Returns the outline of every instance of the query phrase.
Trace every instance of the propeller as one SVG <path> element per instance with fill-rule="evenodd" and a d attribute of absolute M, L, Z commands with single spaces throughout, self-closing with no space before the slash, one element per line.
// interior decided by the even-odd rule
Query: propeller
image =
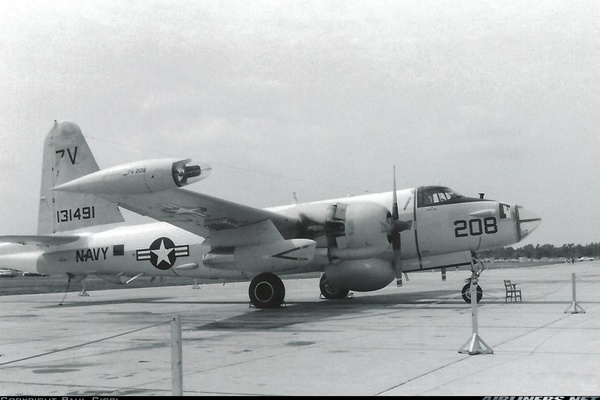
<path fill-rule="evenodd" d="M 402 275 L 401 242 L 400 233 L 408 228 L 410 226 L 405 222 L 399 220 L 399 212 L 398 207 L 396 186 L 395 165 L 393 171 L 393 202 L 389 233 L 388 238 L 392 245 L 393 257 L 393 266 L 396 273 L 396 282 L 398 287 L 402 287 Z"/>

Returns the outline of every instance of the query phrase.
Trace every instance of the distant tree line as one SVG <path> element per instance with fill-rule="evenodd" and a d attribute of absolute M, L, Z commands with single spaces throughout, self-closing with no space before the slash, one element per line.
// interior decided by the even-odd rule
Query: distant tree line
<path fill-rule="evenodd" d="M 570 258 L 589 257 L 600 258 L 600 243 L 591 243 L 587 245 L 563 244 L 560 248 L 550 244 L 538 245 L 529 244 L 520 248 L 506 247 L 501 249 L 481 251 L 476 253 L 479 258 L 504 259 L 517 259 L 521 257 L 525 257 L 533 259 L 550 258 Z"/>

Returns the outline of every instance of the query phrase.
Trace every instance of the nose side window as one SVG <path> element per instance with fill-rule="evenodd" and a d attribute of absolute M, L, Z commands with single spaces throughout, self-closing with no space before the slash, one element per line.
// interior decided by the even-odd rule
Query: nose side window
<path fill-rule="evenodd" d="M 510 215 L 510 205 L 499 203 L 499 211 L 500 219 L 505 219 L 509 217 Z"/>

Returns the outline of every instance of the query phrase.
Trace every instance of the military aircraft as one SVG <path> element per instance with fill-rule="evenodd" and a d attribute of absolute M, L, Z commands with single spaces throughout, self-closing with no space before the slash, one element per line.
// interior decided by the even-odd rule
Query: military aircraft
<path fill-rule="evenodd" d="M 56 121 L 45 139 L 37 235 L 0 236 L 0 265 L 46 275 L 65 274 L 70 281 L 82 281 L 87 275 L 96 275 L 112 283 L 128 283 L 139 277 L 186 277 L 202 279 L 249 280 L 250 303 L 259 309 L 284 305 L 285 287 L 278 275 L 321 272 L 320 291 L 325 299 L 343 299 L 352 291 L 364 292 L 379 290 L 395 280 L 401 287 L 403 273 L 418 271 L 472 265 L 478 251 L 508 246 L 519 242 L 537 228 L 542 219 L 519 205 L 476 197 L 463 196 L 445 186 L 425 186 L 397 191 L 394 174 L 393 191 L 259 209 L 182 188 L 209 176 L 212 167 L 188 158 L 170 158 L 136 161 L 100 170 L 79 127 L 71 121 Z M 156 222 L 133 225 L 125 223 L 120 207 L 153 218 Z M 464 300 L 471 302 L 468 283 L 462 290 Z M 477 287 L 477 301 L 481 300 L 482 290 Z"/>

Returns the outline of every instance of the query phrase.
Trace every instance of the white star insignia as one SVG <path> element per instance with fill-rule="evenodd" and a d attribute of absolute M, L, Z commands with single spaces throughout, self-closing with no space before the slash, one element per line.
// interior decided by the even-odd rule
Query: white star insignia
<path fill-rule="evenodd" d="M 170 266 L 169 254 L 174 250 L 172 249 L 166 249 L 164 246 L 164 241 L 161 241 L 159 249 L 155 250 L 150 250 L 157 256 L 157 260 L 156 265 L 158 265 L 162 262 L 164 261 L 168 263 Z"/>

